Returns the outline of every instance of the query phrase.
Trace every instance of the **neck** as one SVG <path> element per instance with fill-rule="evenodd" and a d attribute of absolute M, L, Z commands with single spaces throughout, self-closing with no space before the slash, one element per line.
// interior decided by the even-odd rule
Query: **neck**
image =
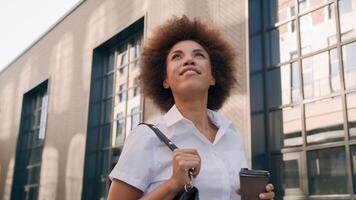
<path fill-rule="evenodd" d="M 183 99 L 175 98 L 175 102 L 176 106 L 183 116 L 193 122 L 193 123 L 198 130 L 206 137 L 212 142 L 214 141 L 217 129 L 210 121 L 208 117 L 207 110 L 207 96 L 205 99 L 199 98 L 195 99 L 191 98 L 189 100 L 185 99 Z"/>

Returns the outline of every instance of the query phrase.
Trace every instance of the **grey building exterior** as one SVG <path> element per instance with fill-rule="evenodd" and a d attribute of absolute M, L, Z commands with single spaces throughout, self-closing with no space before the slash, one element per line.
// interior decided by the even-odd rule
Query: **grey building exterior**
<path fill-rule="evenodd" d="M 275 185 L 276 199 L 355 199 L 356 186 L 356 128 L 356 24 L 354 18 L 356 14 L 356 0 L 183 0 L 174 1 L 162 0 L 86 0 L 81 2 L 0 73 L 0 199 L 105 199 L 110 185 L 107 175 L 118 160 L 123 145 L 132 128 L 140 121 L 150 122 L 161 114 L 152 102 L 141 95 L 137 82 L 138 64 L 142 44 L 155 27 L 174 15 L 196 17 L 221 28 L 239 54 L 237 75 L 239 84 L 220 112 L 233 121 L 237 129 L 244 138 L 246 155 L 252 168 L 270 170 L 272 174 L 271 182 Z"/>

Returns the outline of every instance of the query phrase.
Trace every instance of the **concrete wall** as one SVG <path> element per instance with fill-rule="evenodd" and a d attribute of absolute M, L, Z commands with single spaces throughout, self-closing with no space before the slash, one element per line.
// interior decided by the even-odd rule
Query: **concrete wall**
<path fill-rule="evenodd" d="M 194 1 L 184 0 L 171 1 L 160 0 L 87 0 L 84 1 L 31 47 L 0 73 L 0 198 L 5 200 L 10 198 L 17 140 L 18 136 L 23 94 L 45 80 L 49 79 L 48 91 L 49 97 L 45 143 L 43 151 L 39 199 L 81 199 L 81 194 L 86 134 L 93 49 L 101 44 L 140 18 L 146 16 L 145 34 L 150 35 L 152 28 L 160 24 L 172 15 L 186 14 L 190 16 L 198 16 L 202 19 L 220 26 L 237 49 L 240 55 L 238 76 L 240 84 L 221 112 L 233 121 L 246 140 L 246 148 L 250 149 L 249 134 L 249 110 L 247 82 L 246 51 L 246 1 L 224 0 L 198 0 Z M 145 100 L 145 118 L 148 122 L 160 113 L 152 106 L 150 100 Z"/>

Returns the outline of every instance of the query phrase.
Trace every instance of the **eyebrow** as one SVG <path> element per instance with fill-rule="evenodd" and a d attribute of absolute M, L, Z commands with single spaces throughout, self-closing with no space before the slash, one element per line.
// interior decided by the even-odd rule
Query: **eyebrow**
<path fill-rule="evenodd" d="M 199 52 L 207 53 L 202 49 L 194 49 L 193 51 L 194 53 Z M 177 53 L 183 53 L 183 51 L 181 50 L 176 50 L 170 53 L 171 55 Z"/>

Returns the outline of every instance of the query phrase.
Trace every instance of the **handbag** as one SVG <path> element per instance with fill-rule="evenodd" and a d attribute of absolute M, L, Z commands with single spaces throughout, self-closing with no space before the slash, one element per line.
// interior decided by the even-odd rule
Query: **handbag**
<path fill-rule="evenodd" d="M 190 183 L 185 185 L 183 190 L 176 195 L 173 200 L 199 200 L 199 191 L 196 187 L 192 185 L 192 170 L 191 168 L 188 172 L 189 177 L 191 181 L 190 182 Z M 145 125 L 149 127 L 157 136 L 171 151 L 173 151 L 179 148 L 171 141 L 155 126 L 151 124 L 145 123 L 139 123 L 139 125 Z"/>

